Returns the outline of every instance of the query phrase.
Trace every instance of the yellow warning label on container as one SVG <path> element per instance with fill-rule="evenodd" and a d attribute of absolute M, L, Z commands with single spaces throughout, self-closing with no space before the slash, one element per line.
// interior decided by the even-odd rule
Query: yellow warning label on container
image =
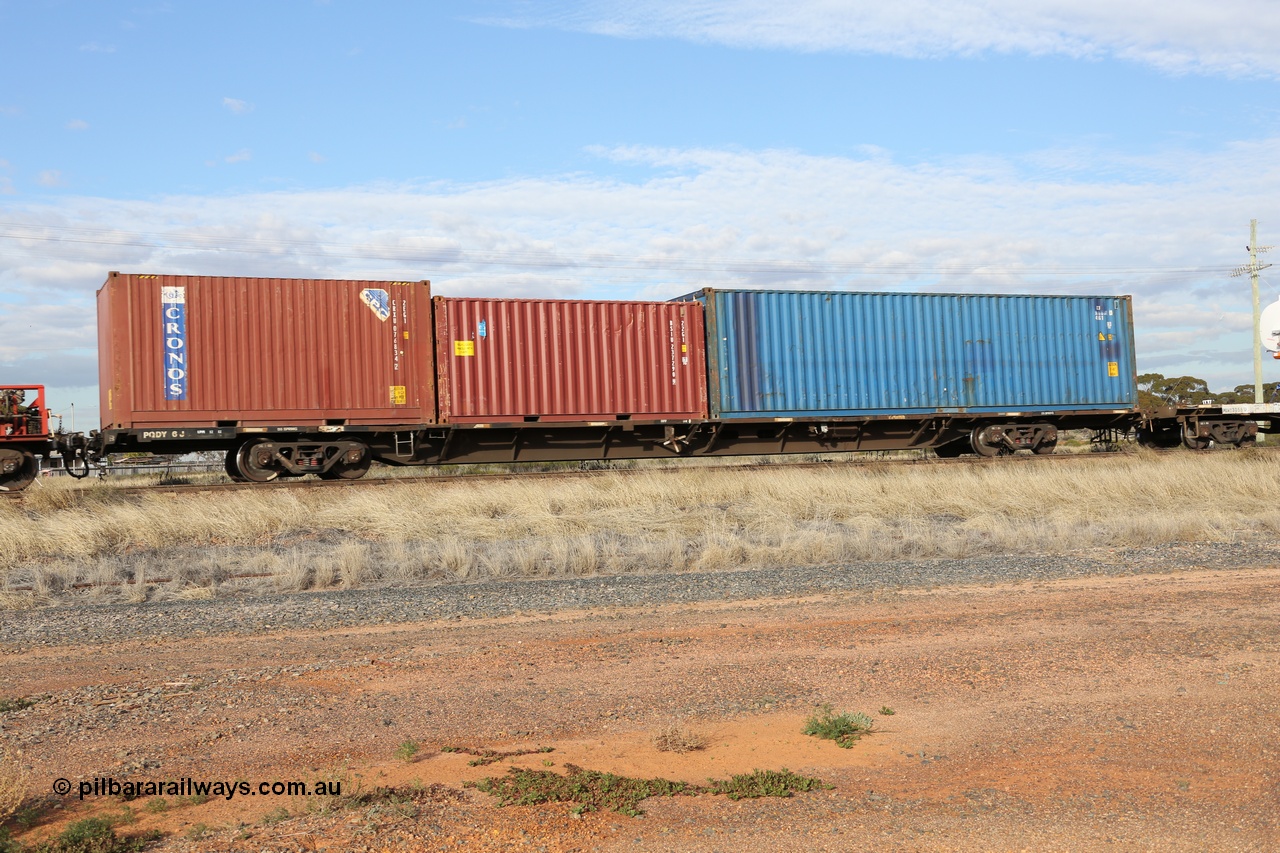
<path fill-rule="evenodd" d="M 408 330 L 403 331 L 403 336 L 405 340 L 408 340 L 410 336 Z"/>
<path fill-rule="evenodd" d="M 466 341 L 454 340 L 454 352 L 455 356 L 474 356 L 475 352 L 475 341 Z"/>
<path fill-rule="evenodd" d="M 1118 377 L 1118 363 L 1113 361 L 1114 362 L 1108 362 L 1108 377 Z"/>
<path fill-rule="evenodd" d="M 406 387 L 402 386 L 390 386 L 390 391 L 391 401 L 393 405 L 405 405 L 407 400 Z"/>
<path fill-rule="evenodd" d="M 1098 340 L 1101 341 L 1105 341 L 1106 339 L 1104 333 L 1099 332 L 1098 336 Z"/>

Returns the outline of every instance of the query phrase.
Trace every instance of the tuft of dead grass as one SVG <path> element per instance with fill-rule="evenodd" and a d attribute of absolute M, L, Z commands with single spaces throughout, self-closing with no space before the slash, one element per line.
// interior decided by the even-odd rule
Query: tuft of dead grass
<path fill-rule="evenodd" d="M 698 731 L 679 721 L 672 721 L 657 731 L 650 740 L 657 751 L 683 753 L 705 749 L 708 743 L 706 737 Z"/>
<path fill-rule="evenodd" d="M 13 755 L 6 750 L 0 750 L 0 827 L 16 814 L 21 807 L 27 796 L 29 781 L 29 775 Z"/>

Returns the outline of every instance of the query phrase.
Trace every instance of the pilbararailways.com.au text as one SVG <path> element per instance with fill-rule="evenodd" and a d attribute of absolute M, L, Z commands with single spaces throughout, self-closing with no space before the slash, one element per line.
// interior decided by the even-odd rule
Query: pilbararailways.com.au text
<path fill-rule="evenodd" d="M 97 777 L 91 780 L 80 780 L 75 787 L 81 800 L 90 797 L 112 796 L 133 799 L 145 797 L 199 797 L 232 799 L 238 796 L 341 796 L 343 783 L 339 780 L 321 780 L 310 783 L 298 780 L 253 782 L 243 780 L 221 781 L 196 780 L 190 777 L 174 780 L 159 780 L 117 779 L 113 777 Z M 53 792 L 64 796 L 71 793 L 73 788 L 71 781 L 61 777 L 53 783 Z"/>

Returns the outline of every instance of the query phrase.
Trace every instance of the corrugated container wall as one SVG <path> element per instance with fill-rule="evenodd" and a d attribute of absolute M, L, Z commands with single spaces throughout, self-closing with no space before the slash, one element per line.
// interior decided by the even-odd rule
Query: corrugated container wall
<path fill-rule="evenodd" d="M 430 283 L 111 274 L 98 293 L 99 363 L 103 428 L 140 428 L 191 425 L 359 425 L 432 423 L 435 419 Z"/>
<path fill-rule="evenodd" d="M 450 298 L 435 297 L 440 421 L 456 423 L 648 420 L 705 419 L 707 404 L 702 305 L 693 303 Z"/>
<path fill-rule="evenodd" d="M 700 302 L 707 308 L 712 418 L 792 417 L 999 411 L 1059 411 L 1136 408 L 1137 399 L 1131 302 L 1128 296 L 1053 296 L 769 291 L 708 289 L 681 298 Z"/>

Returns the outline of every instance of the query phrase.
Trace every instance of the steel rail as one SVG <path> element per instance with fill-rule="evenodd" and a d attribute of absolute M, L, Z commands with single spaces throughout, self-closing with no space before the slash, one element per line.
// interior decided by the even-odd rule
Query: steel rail
<path fill-rule="evenodd" d="M 171 496 L 244 490 L 262 493 L 285 490 L 344 489 L 382 487 L 407 484 L 509 481 L 519 479 L 579 479 L 603 475 L 673 474 L 695 470 L 719 471 L 770 470 L 858 470 L 912 466 L 978 465 L 983 466 L 1067 464 L 1121 458 L 1135 455 L 1131 450 L 1122 451 L 1058 453 L 1046 455 L 1020 454 L 995 457 L 965 456 L 954 458 L 939 458 L 935 456 L 869 458 L 864 454 L 845 460 L 760 462 L 721 464 L 675 464 L 658 467 L 596 468 L 580 470 L 435 474 L 427 473 L 409 476 L 369 477 L 353 480 L 330 480 L 290 478 L 263 483 L 216 482 L 208 483 L 154 484 L 135 486 L 109 486 L 113 494 L 128 495 L 151 494 Z M 21 492 L 0 492 L 0 497 L 19 499 L 40 487 L 35 483 Z M 92 484 L 68 489 L 72 493 L 96 489 Z M 1257 451 L 1270 452 L 1280 448 L 1268 446 Z M 1176 449 L 1159 453 L 1183 452 Z"/>

